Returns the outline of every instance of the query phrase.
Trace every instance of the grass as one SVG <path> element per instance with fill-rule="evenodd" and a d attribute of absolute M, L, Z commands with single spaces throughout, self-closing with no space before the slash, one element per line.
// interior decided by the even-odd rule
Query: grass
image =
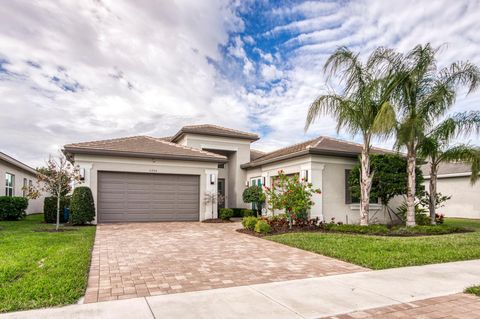
<path fill-rule="evenodd" d="M 43 215 L 37 214 L 20 221 L 0 221 L 0 312 L 12 311 L 36 308 L 69 304 L 76 302 L 85 292 L 87 277 L 95 231 L 95 227 L 76 227 L 78 230 L 61 232 L 39 232 L 34 230 L 55 228 L 51 225 L 43 224 Z"/>
<path fill-rule="evenodd" d="M 291 233 L 265 237 L 266 239 L 335 258 L 373 269 L 381 269 L 446 262 L 475 259 L 480 258 L 480 220 L 454 219 L 445 219 L 445 225 L 459 227 L 466 227 L 476 231 L 469 233 L 422 237 L 388 237 L 365 235 L 340 234 L 332 233 Z"/>

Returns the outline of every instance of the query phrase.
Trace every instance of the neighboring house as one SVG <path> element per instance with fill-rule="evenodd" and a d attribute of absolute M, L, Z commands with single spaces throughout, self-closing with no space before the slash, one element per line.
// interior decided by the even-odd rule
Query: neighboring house
<path fill-rule="evenodd" d="M 80 166 L 84 184 L 91 187 L 96 205 L 98 222 L 201 220 L 217 216 L 217 204 L 204 200 L 207 193 L 216 193 L 225 196 L 225 202 L 222 206 L 233 208 L 240 207 L 247 208 L 252 206 L 242 202 L 242 193 L 248 185 L 269 185 L 281 169 L 287 174 L 298 174 L 323 191 L 321 195 L 314 195 L 315 204 L 310 213 L 311 218 L 316 216 L 329 222 L 333 216 L 338 221 L 358 223 L 359 205 L 352 201 L 346 181 L 350 170 L 356 164 L 362 145 L 326 137 L 321 137 L 267 153 L 251 149 L 251 144 L 260 138 L 255 134 L 211 125 L 195 125 L 182 127 L 174 136 L 161 138 L 138 136 L 65 145 L 64 152 L 69 160 Z M 389 219 L 378 204 L 372 204 L 371 221 L 382 222 Z M 382 153 L 390 151 L 373 148 L 372 153 Z"/>
<path fill-rule="evenodd" d="M 0 176 L 4 176 L 4 187 L 1 191 L 0 196 L 25 196 L 26 194 L 22 187 L 36 183 L 37 177 L 36 179 L 37 174 L 35 170 L 29 166 L 11 157 L 4 153 L 0 152 Z M 43 203 L 44 197 L 39 198 L 34 200 L 30 199 L 27 210 L 27 214 L 39 213 L 43 212 Z"/>
<path fill-rule="evenodd" d="M 438 170 L 437 191 L 443 195 L 451 196 L 451 199 L 446 202 L 445 206 L 437 209 L 437 212 L 443 214 L 448 217 L 480 218 L 480 181 L 473 185 L 470 183 L 471 169 L 471 165 L 463 163 L 441 163 Z M 422 165 L 422 171 L 425 178 L 425 189 L 428 191 L 430 177 L 429 174 L 429 164 Z"/>

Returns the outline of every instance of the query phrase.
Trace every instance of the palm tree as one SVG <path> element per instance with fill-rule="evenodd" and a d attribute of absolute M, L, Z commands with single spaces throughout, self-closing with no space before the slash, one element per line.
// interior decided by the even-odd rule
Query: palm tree
<path fill-rule="evenodd" d="M 455 137 L 462 134 L 467 135 L 473 131 L 480 132 L 480 111 L 474 111 L 467 113 L 458 113 L 448 118 L 435 127 L 419 144 L 419 150 L 418 154 L 422 157 L 428 159 L 428 163 L 430 167 L 429 196 L 429 208 L 431 224 L 435 224 L 437 189 L 437 182 L 438 168 L 441 162 L 462 162 L 471 164 L 471 184 L 475 183 L 479 177 L 480 169 L 480 148 L 471 146 L 466 144 L 461 144 L 454 146 L 450 146 L 451 140 Z"/>
<path fill-rule="evenodd" d="M 383 104 L 389 104 L 389 93 L 386 83 L 383 78 L 378 78 L 369 70 L 368 65 L 372 64 L 370 60 L 364 66 L 359 59 L 359 54 L 355 54 L 347 48 L 341 46 L 329 58 L 324 66 L 324 71 L 327 75 L 327 79 L 336 74 L 341 73 L 341 81 L 346 84 L 342 94 L 328 94 L 319 96 L 310 106 L 305 127 L 305 132 L 320 115 L 331 115 L 337 120 L 337 132 L 343 128 L 353 135 L 361 134 L 363 139 L 363 146 L 361 154 L 361 174 L 360 187 L 361 191 L 360 210 L 360 225 L 368 225 L 370 192 L 373 174 L 370 170 L 370 162 L 369 155 L 372 137 L 376 134 L 375 128 L 377 116 Z"/>
<path fill-rule="evenodd" d="M 381 48 L 377 49 L 371 61 L 371 66 L 376 66 L 380 71 L 387 72 L 391 80 L 388 84 L 394 87 L 391 102 L 383 105 L 379 115 L 379 129 L 387 133 L 396 133 L 396 148 L 404 147 L 407 151 L 407 171 L 408 175 L 407 192 L 407 226 L 415 226 L 415 168 L 417 161 L 417 153 L 419 146 L 440 118 L 444 116 L 456 100 L 456 90 L 459 85 L 468 86 L 468 94 L 477 88 L 480 81 L 480 73 L 478 67 L 468 62 L 457 62 L 438 71 L 435 57 L 438 50 L 433 48 L 430 44 L 416 46 L 406 55 L 398 53 L 390 49 Z"/>

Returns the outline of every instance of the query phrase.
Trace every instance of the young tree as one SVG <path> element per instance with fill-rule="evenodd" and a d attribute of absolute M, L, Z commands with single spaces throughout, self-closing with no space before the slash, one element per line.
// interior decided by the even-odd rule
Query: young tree
<path fill-rule="evenodd" d="M 429 44 L 424 45 L 418 45 L 405 55 L 394 51 L 390 49 L 380 48 L 375 51 L 371 60 L 371 64 L 389 76 L 389 85 L 393 90 L 390 103 L 383 104 L 378 117 L 377 128 L 385 133 L 394 133 L 396 137 L 396 148 L 404 147 L 407 151 L 407 171 L 408 175 L 407 192 L 407 226 L 415 226 L 415 170 L 419 146 L 426 137 L 431 129 L 446 113 L 454 103 L 456 98 L 456 90 L 459 85 L 468 86 L 468 93 L 475 90 L 480 82 L 480 72 L 478 67 L 468 62 L 457 62 L 438 71 L 436 63 L 436 55 L 439 49 L 435 49 Z"/>
<path fill-rule="evenodd" d="M 56 229 L 58 232 L 60 220 L 60 203 L 61 197 L 66 195 L 71 189 L 70 183 L 80 180 L 79 171 L 78 167 L 70 164 L 61 153 L 57 158 L 50 156 L 48 161 L 46 162 L 47 166 L 43 168 L 38 169 L 37 180 L 37 186 L 28 187 L 27 193 L 27 197 L 35 199 L 38 198 L 41 192 L 45 192 L 49 193 L 57 199 L 57 208 Z"/>
<path fill-rule="evenodd" d="M 308 211 L 314 204 L 311 198 L 316 193 L 321 194 L 320 189 L 314 189 L 312 183 L 308 183 L 303 180 L 301 182 L 298 176 L 296 175 L 292 177 L 285 175 L 283 171 L 278 171 L 278 177 L 271 187 L 265 187 L 265 191 L 267 195 L 267 201 L 270 206 L 270 209 L 275 210 L 284 209 L 288 217 L 290 229 L 292 225 L 293 218 L 306 218 Z"/>
<path fill-rule="evenodd" d="M 261 213 L 261 210 L 262 206 L 265 201 L 266 197 L 262 189 L 262 186 L 257 185 L 253 185 L 245 189 L 242 194 L 243 201 L 246 203 L 251 203 L 255 204 L 257 215 L 258 217 Z"/>
<path fill-rule="evenodd" d="M 460 135 L 466 135 L 474 131 L 478 134 L 480 131 L 480 111 L 473 111 L 471 112 L 458 113 L 448 118 L 432 129 L 422 140 L 419 146 L 419 155 L 427 160 L 430 167 L 429 194 L 428 192 L 429 199 L 428 203 L 431 225 L 436 224 L 436 210 L 438 198 L 437 187 L 437 181 L 438 169 L 441 162 L 463 162 L 471 165 L 471 184 L 475 183 L 479 177 L 480 169 L 480 148 L 465 144 L 461 144 L 453 146 L 450 145 L 452 139 Z"/>
<path fill-rule="evenodd" d="M 355 54 L 347 48 L 342 47 L 336 50 L 329 58 L 324 67 L 328 78 L 340 72 L 340 78 L 345 84 L 342 94 L 321 95 L 311 104 L 306 122 L 305 131 L 320 115 L 331 115 L 337 120 L 337 131 L 343 128 L 353 135 L 361 134 L 363 141 L 363 148 L 361 154 L 361 172 L 360 225 L 368 225 L 370 191 L 373 172 L 370 171 L 370 161 L 369 156 L 372 138 L 378 133 L 376 129 L 379 112 L 383 104 L 389 104 L 389 99 L 391 88 L 386 80 L 378 77 L 372 72 L 370 67 L 373 56 L 369 58 L 365 66 L 359 59 L 359 54 Z"/>

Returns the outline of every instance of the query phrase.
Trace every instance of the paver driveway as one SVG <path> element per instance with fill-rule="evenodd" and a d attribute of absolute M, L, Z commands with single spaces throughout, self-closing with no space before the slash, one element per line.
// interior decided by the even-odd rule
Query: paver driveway
<path fill-rule="evenodd" d="M 102 224 L 97 227 L 95 242 L 86 295 L 84 303 L 183 292 L 306 278 L 362 271 L 367 269 L 355 265 L 236 232 L 235 230 L 241 227 L 240 223 L 218 224 L 171 222 L 173 223 L 148 223 Z"/>

